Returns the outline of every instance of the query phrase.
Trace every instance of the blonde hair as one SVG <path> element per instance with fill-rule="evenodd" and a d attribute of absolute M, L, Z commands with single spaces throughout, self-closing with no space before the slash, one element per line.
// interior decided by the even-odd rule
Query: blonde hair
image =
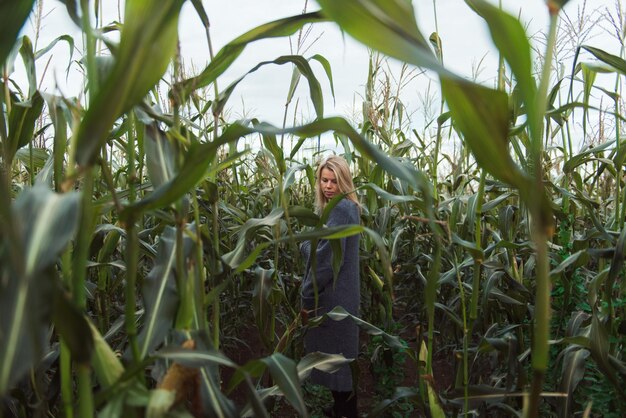
<path fill-rule="evenodd" d="M 347 161 L 342 157 L 335 155 L 331 155 L 322 160 L 318 166 L 316 171 L 315 202 L 316 210 L 320 213 L 322 212 L 329 200 L 324 194 L 321 187 L 321 174 L 323 169 L 325 168 L 331 171 L 335 174 L 339 192 L 346 195 L 345 197 L 355 203 L 360 210 L 360 205 L 356 194 L 351 172 Z"/>

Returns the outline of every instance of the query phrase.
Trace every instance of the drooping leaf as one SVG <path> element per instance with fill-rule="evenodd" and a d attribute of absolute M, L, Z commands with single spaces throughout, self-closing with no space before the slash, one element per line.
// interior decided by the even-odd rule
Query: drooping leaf
<path fill-rule="evenodd" d="M 434 418 L 445 418 L 445 414 L 438 399 L 437 395 L 436 390 L 430 380 L 425 380 L 427 391 L 428 404 L 431 416 Z M 426 344 L 423 340 L 420 345 L 419 356 L 420 361 L 427 362 L 427 358 L 429 358 L 428 351 Z"/>
<path fill-rule="evenodd" d="M 296 365 L 294 361 L 279 353 L 274 354 L 261 360 L 267 365 L 267 366 L 274 381 L 285 397 L 295 409 L 301 417 L 308 417 L 308 411 L 304 401 L 300 382 Z"/>
<path fill-rule="evenodd" d="M 33 49 L 33 45 L 28 36 L 23 36 L 21 46 L 19 50 L 20 55 L 22 59 L 25 69 L 29 88 L 27 97 L 30 101 L 37 90 L 37 80 L 35 62 L 35 55 Z"/>
<path fill-rule="evenodd" d="M 34 174 L 37 170 L 41 170 L 45 165 L 50 157 L 51 157 L 47 148 L 38 148 L 32 147 L 32 167 L 31 164 L 31 151 L 27 148 L 22 148 L 17 151 L 14 157 L 23 164 L 31 174 Z"/>
<path fill-rule="evenodd" d="M 334 83 L 333 82 L 332 69 L 330 64 L 328 60 L 323 56 L 319 54 L 315 54 L 315 55 L 308 59 L 310 60 L 314 60 L 320 63 L 324 69 L 328 79 L 333 99 L 335 99 Z"/>
<path fill-rule="evenodd" d="M 307 165 L 297 165 L 289 167 L 284 175 L 283 182 L 283 192 L 285 192 L 292 186 L 296 179 L 296 173 L 303 170 L 307 170 L 305 169 L 310 166 Z"/>
<path fill-rule="evenodd" d="M 14 203 L 14 215 L 18 220 L 23 241 L 23 252 L 25 260 L 25 274 L 31 276 L 54 263 L 61 252 L 73 237 L 76 231 L 80 197 L 78 193 L 57 194 L 42 186 L 37 185 L 32 188 L 24 191 Z"/>
<path fill-rule="evenodd" d="M 615 246 L 615 250 L 606 282 L 607 289 L 613 289 L 614 284 L 617 279 L 624 264 L 624 259 L 626 251 L 626 224 L 620 234 Z M 626 287 L 622 287 L 623 290 Z"/>
<path fill-rule="evenodd" d="M 218 377 L 217 371 L 218 366 L 222 366 L 236 369 L 237 365 L 221 353 L 203 346 L 202 345 L 194 350 L 186 349 L 178 347 L 167 347 L 154 354 L 155 357 L 176 362 L 186 367 L 198 369 L 200 385 L 201 385 L 201 397 L 204 408 L 204 412 L 210 416 L 218 416 L 226 418 L 235 418 L 239 417 L 238 411 L 233 402 L 222 393 L 221 384 Z M 196 344 L 201 341 L 195 340 Z"/>
<path fill-rule="evenodd" d="M 237 364 L 220 352 L 212 350 L 190 350 L 177 347 L 167 347 L 160 350 L 154 354 L 155 357 L 178 362 L 184 366 L 198 368 L 208 364 L 212 364 L 232 368 L 238 368 Z"/>
<path fill-rule="evenodd" d="M 98 331 L 94 324 L 88 322 L 91 330 L 94 343 L 94 349 L 91 363 L 93 367 L 96 378 L 101 385 L 106 388 L 115 384 L 119 378 L 123 375 L 125 371 L 120 359 Z"/>
<path fill-rule="evenodd" d="M 303 381 L 310 376 L 313 369 L 317 369 L 331 374 L 352 360 L 347 359 L 342 355 L 317 352 L 312 352 L 304 356 L 299 362 L 297 366 L 297 374 L 300 381 Z M 267 367 L 267 363 L 261 360 L 253 360 L 237 370 L 229 383 L 228 390 L 231 391 L 244 380 L 245 375 L 249 375 L 254 377 L 258 377 L 262 375 Z M 260 398 L 264 399 L 269 396 L 274 396 L 281 393 L 281 389 L 276 385 L 260 392 Z M 246 409 L 242 412 L 245 413 Z"/>
<path fill-rule="evenodd" d="M 322 316 L 319 320 L 311 320 L 308 322 L 315 325 L 318 321 L 322 321 L 325 318 L 329 318 L 335 321 L 339 321 L 349 319 L 355 322 L 359 327 L 372 336 L 379 336 L 391 347 L 399 349 L 406 349 L 406 345 L 402 343 L 398 337 L 389 334 L 368 322 L 349 313 L 341 306 L 337 306 L 327 313 Z"/>
<path fill-rule="evenodd" d="M 598 59 L 603 62 L 611 66 L 617 70 L 621 75 L 626 75 L 626 60 L 623 59 L 615 55 L 606 52 L 606 51 L 586 45 L 579 47 L 588 51 Z"/>
<path fill-rule="evenodd" d="M 529 178 L 514 162 L 510 156 L 507 141 L 509 126 L 508 96 L 503 92 L 496 91 L 468 81 L 444 68 L 433 54 L 418 27 L 410 3 L 402 0 L 347 0 L 339 2 L 331 0 L 320 0 L 319 3 L 324 13 L 337 22 L 345 31 L 358 40 L 368 46 L 407 63 L 430 69 L 438 73 L 441 79 L 442 92 L 447 102 L 456 125 L 473 152 L 479 165 L 495 177 L 519 188 L 528 196 L 530 184 Z M 518 40 L 517 31 L 513 31 L 516 40 Z"/>
<path fill-rule="evenodd" d="M 293 64 L 298 70 L 299 74 L 303 75 L 307 80 L 309 84 L 309 94 L 318 118 L 323 118 L 323 99 L 321 87 L 308 62 L 303 56 L 291 55 L 289 56 L 281 56 L 275 60 L 262 62 L 258 64 L 244 75 L 233 82 L 225 89 L 221 92 L 217 102 L 214 104 L 214 113 L 221 113 L 227 101 L 236 87 L 247 75 L 257 71 L 260 68 L 268 64 L 272 64 L 283 65 L 289 63 Z"/>
<path fill-rule="evenodd" d="M 184 103 L 189 97 L 190 93 L 196 89 L 204 87 L 210 84 L 218 78 L 234 61 L 243 51 L 248 44 L 258 40 L 267 38 L 288 36 L 294 33 L 307 23 L 321 22 L 327 20 L 321 13 L 314 12 L 281 19 L 259 26 L 249 31 L 230 42 L 217 53 L 214 58 L 201 74 L 197 76 L 183 81 L 174 85 L 169 95 L 177 102 Z"/>

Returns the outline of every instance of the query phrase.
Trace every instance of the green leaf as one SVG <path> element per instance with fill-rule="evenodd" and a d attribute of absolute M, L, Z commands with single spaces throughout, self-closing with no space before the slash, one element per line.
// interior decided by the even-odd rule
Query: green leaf
<path fill-rule="evenodd" d="M 28 98 L 31 99 L 37 90 L 37 80 L 35 62 L 35 56 L 32 43 L 28 37 L 25 35 L 22 39 L 22 43 L 19 52 L 22 58 L 27 76 L 29 89 Z"/>
<path fill-rule="evenodd" d="M 585 49 L 601 61 L 611 66 L 622 75 L 626 75 L 626 61 L 618 56 L 608 53 L 603 50 L 588 45 L 584 45 L 579 48 Z"/>
<path fill-rule="evenodd" d="M 521 190 L 526 191 L 530 188 L 530 181 L 528 177 L 512 159 L 510 155 L 507 138 L 509 126 L 508 97 L 506 93 L 497 91 L 468 82 L 442 79 L 442 88 L 455 123 L 463 135 L 464 140 L 469 146 L 479 165 L 496 178 L 517 187 Z"/>
<path fill-rule="evenodd" d="M 53 321 L 55 326 L 71 353 L 73 361 L 84 364 L 90 364 L 94 347 L 94 341 L 89 323 L 80 309 L 75 304 L 69 296 L 59 285 L 54 287 L 54 296 Z"/>
<path fill-rule="evenodd" d="M 394 203 L 411 202 L 416 201 L 417 197 L 410 195 L 395 195 L 384 190 L 374 183 L 367 183 L 358 187 L 358 189 L 369 189 L 375 192 L 381 198 L 389 201 Z"/>
<path fill-rule="evenodd" d="M 81 166 L 91 166 L 95 161 L 101 148 L 107 140 L 108 133 L 117 118 L 141 101 L 160 79 L 165 72 L 176 49 L 178 38 L 177 34 L 179 13 L 184 0 L 128 0 L 125 4 L 125 22 L 121 34 L 119 49 L 115 57 L 115 64 L 108 76 L 101 85 L 96 96 L 92 98 L 90 105 L 79 127 L 76 140 L 77 145 L 76 160 Z"/>
<path fill-rule="evenodd" d="M 74 40 L 72 36 L 66 35 L 61 35 L 53 40 L 45 47 L 36 51 L 34 56 L 36 60 L 44 55 L 52 49 L 57 43 L 61 41 L 65 41 L 68 45 L 69 58 L 68 60 L 71 64 L 74 51 Z M 68 71 L 70 67 L 70 64 L 68 64 Z"/>
<path fill-rule="evenodd" d="M 319 222 L 320 218 L 314 211 L 308 208 L 301 206 L 289 206 L 287 212 L 290 217 L 296 218 L 301 223 L 306 226 L 316 226 Z"/>
<path fill-rule="evenodd" d="M 199 368 L 208 364 L 222 366 L 232 368 L 238 368 L 237 364 L 220 352 L 212 350 L 191 350 L 178 347 L 173 347 L 169 346 L 162 349 L 155 353 L 154 357 L 177 362 L 184 366 L 194 368 Z"/>
<path fill-rule="evenodd" d="M 17 39 L 19 33 L 22 27 L 25 23 L 33 7 L 35 0 L 21 0 L 17 1 L 11 0 L 2 0 L 0 3 L 0 26 L 2 29 L 2 34 L 0 37 L 0 66 L 4 66 L 6 60 Z"/>
<path fill-rule="evenodd" d="M 310 166 L 307 165 L 297 165 L 289 167 L 289 168 L 284 175 L 282 191 L 285 192 L 292 186 L 296 179 L 296 173 L 302 170 L 306 170 L 306 168 Z"/>
<path fill-rule="evenodd" d="M 574 398 L 574 391 L 584 376 L 585 372 L 586 360 L 590 354 L 589 350 L 578 348 L 573 348 L 568 350 L 564 357 L 563 362 L 560 385 L 559 387 L 560 391 L 569 395 L 563 398 L 563 403 L 561 407 L 561 415 L 563 418 L 571 416 Z"/>
<path fill-rule="evenodd" d="M 37 148 L 33 147 L 32 152 L 33 164 L 31 168 L 31 150 L 27 148 L 22 148 L 17 151 L 14 157 L 23 164 L 32 175 L 37 171 L 43 168 L 50 157 L 49 149 L 43 148 Z"/>
<path fill-rule="evenodd" d="M 301 417 L 308 417 L 308 412 L 304 401 L 297 369 L 295 362 L 280 353 L 274 353 L 274 354 L 261 360 L 267 365 L 273 379 L 285 397 L 297 411 Z"/>
<path fill-rule="evenodd" d="M 265 61 L 258 64 L 244 75 L 233 82 L 225 89 L 221 92 L 219 97 L 214 106 L 214 113 L 221 113 L 226 103 L 237 85 L 248 75 L 256 71 L 260 68 L 268 64 L 272 64 L 283 65 L 289 63 L 293 64 L 298 69 L 299 73 L 307 79 L 309 86 L 310 97 L 313 103 L 314 108 L 318 119 L 323 117 L 323 99 L 321 87 L 308 62 L 304 57 L 295 55 L 289 56 L 282 56 L 273 61 Z"/>
<path fill-rule="evenodd" d="M 563 261 L 554 269 L 550 272 L 550 276 L 554 276 L 564 272 L 567 268 L 576 268 L 584 265 L 588 262 L 589 258 L 588 254 L 586 250 L 582 250 L 570 255 Z"/>
<path fill-rule="evenodd" d="M 275 308 L 271 296 L 274 283 L 275 269 L 264 269 L 258 266 L 254 271 L 256 281 L 252 293 L 252 305 L 257 328 L 260 337 L 263 343 L 268 349 L 272 349 L 274 338 L 273 332 L 275 317 Z"/>
<path fill-rule="evenodd" d="M 484 252 L 477 243 L 461 239 L 457 234 L 453 234 L 452 239 L 453 243 L 460 246 L 466 250 L 471 255 L 474 260 L 480 261 L 484 260 Z"/>
<path fill-rule="evenodd" d="M 406 181 L 417 190 L 422 191 L 426 197 L 430 197 L 430 190 L 431 186 L 426 176 L 422 172 L 417 170 L 414 166 L 399 159 L 390 157 L 379 148 L 360 135 L 345 119 L 338 117 L 333 117 L 319 120 L 306 125 L 287 129 L 279 129 L 263 122 L 249 132 L 272 133 L 277 135 L 284 133 L 293 134 L 303 137 L 314 137 L 328 131 L 333 131 L 347 136 L 355 147 L 362 155 L 377 163 L 379 166 L 390 174 Z M 428 201 L 424 205 L 424 210 L 428 212 Z"/>
<path fill-rule="evenodd" d="M 284 212 L 282 208 L 274 208 L 266 217 L 260 218 L 254 218 L 248 219 L 238 232 L 238 238 L 236 246 L 233 250 L 223 256 L 224 261 L 233 268 L 241 263 L 245 256 L 246 248 L 252 237 L 252 236 L 259 228 L 264 227 L 273 226 L 279 223 L 283 216 Z"/>
<path fill-rule="evenodd" d="M 466 0 L 467 4 L 482 17 L 484 18 L 489 27 L 492 39 L 498 50 L 503 56 L 509 65 L 515 77 L 528 111 L 532 112 L 535 107 L 536 93 L 537 87 L 532 75 L 531 50 L 529 41 L 521 22 L 516 18 L 504 12 L 496 6 L 490 4 L 483 0 Z M 536 118 L 529 114 L 528 123 L 535 123 Z"/>
<path fill-rule="evenodd" d="M 8 120 L 9 136 L 8 141 L 9 147 L 9 158 L 13 158 L 18 149 L 26 145 L 33 140 L 36 124 L 41 115 L 43 109 L 44 101 L 40 93 L 38 91 L 33 94 L 32 99 L 21 102 L 12 102 L 11 111 L 8 116 Z"/>
<path fill-rule="evenodd" d="M 417 25 L 411 3 L 403 0 L 319 0 L 318 3 L 321 7 L 324 14 L 338 23 L 340 27 L 357 40 L 374 49 L 405 62 L 435 70 L 439 72 L 451 74 L 441 66 L 436 57 L 430 49 L 428 42 L 421 33 Z"/>
<path fill-rule="evenodd" d="M 168 412 L 175 403 L 177 392 L 169 390 L 156 388 L 150 391 L 150 396 L 146 410 L 146 418 L 162 418 L 166 417 Z"/>
<path fill-rule="evenodd" d="M 176 271 L 176 255 L 177 251 L 176 228 L 167 225 L 160 238 L 154 266 L 144 281 L 144 292 L 143 296 L 145 309 L 144 323 L 138 338 L 141 359 L 163 341 L 173 327 L 178 309 L 179 299 L 176 277 L 184 276 L 185 272 Z M 183 247 L 182 252 L 185 259 L 189 258 L 193 252 L 194 242 L 191 236 L 195 235 L 195 226 L 191 225 L 185 229 L 187 233 L 183 235 Z"/>
<path fill-rule="evenodd" d="M 622 230 L 618 239 L 615 245 L 615 250 L 608 275 L 606 285 L 608 289 L 612 289 L 621 272 L 624 265 L 624 259 L 626 252 L 626 224 Z M 623 285 L 622 289 L 626 288 Z"/>
<path fill-rule="evenodd" d="M 53 166 L 55 190 L 59 191 L 61 183 L 63 180 L 63 171 L 64 157 L 66 152 L 68 139 L 67 130 L 67 120 L 65 116 L 65 111 L 69 110 L 64 98 L 52 95 L 44 94 L 43 96 L 46 102 L 50 118 L 54 127 L 54 132 L 53 155 L 54 161 Z"/>
<path fill-rule="evenodd" d="M 509 153 L 507 140 L 510 121 L 507 95 L 503 92 L 490 89 L 465 80 L 444 68 L 438 61 L 417 26 L 411 3 L 401 0 L 320 0 L 319 3 L 324 13 L 334 20 L 349 34 L 366 45 L 390 56 L 414 65 L 427 68 L 437 72 L 441 78 L 442 91 L 456 124 L 474 154 L 479 165 L 495 177 L 519 188 L 527 195 L 531 183 L 527 175 L 514 163 Z M 515 41 L 519 41 L 517 29 L 507 21 L 506 26 L 510 28 Z M 521 71 L 523 59 L 518 60 L 510 58 Z"/>
<path fill-rule="evenodd" d="M 321 13 L 314 12 L 281 19 L 259 26 L 249 31 L 230 42 L 217 53 L 214 58 L 201 74 L 195 77 L 185 80 L 174 85 L 169 95 L 178 103 L 182 104 L 188 99 L 191 92 L 197 89 L 207 86 L 216 80 L 234 61 L 243 51 L 248 44 L 258 40 L 275 37 L 280 37 L 292 35 L 303 26 L 308 23 L 321 22 L 327 20 Z"/>
<path fill-rule="evenodd" d="M 329 318 L 335 321 L 341 321 L 349 318 L 353 321 L 362 329 L 370 335 L 375 336 L 380 336 L 387 345 L 391 347 L 403 350 L 406 349 L 406 344 L 401 341 L 398 337 L 389 334 L 372 324 L 347 312 L 343 307 L 337 306 L 327 313 L 318 319 L 310 320 L 309 325 L 317 325 L 326 318 Z"/>
<path fill-rule="evenodd" d="M 238 125 L 231 125 L 223 134 L 214 141 L 208 143 L 198 144 L 196 143 L 191 145 L 185 155 L 181 170 L 175 177 L 158 187 L 147 197 L 128 206 L 121 212 L 120 216 L 123 220 L 132 217 L 137 217 L 142 213 L 149 210 L 165 207 L 179 199 L 195 187 L 205 176 L 210 168 L 210 162 L 213 161 L 219 147 L 248 133 L 248 129 Z"/>
<path fill-rule="evenodd" d="M 263 146 L 270 152 L 274 159 L 276 163 L 279 173 L 282 177 L 286 170 L 286 165 L 284 156 L 282 148 L 278 144 L 276 139 L 276 135 L 272 134 L 263 134 L 262 136 Z M 253 120 L 253 126 L 259 123 Z"/>
<path fill-rule="evenodd" d="M 333 82 L 332 69 L 330 64 L 328 60 L 323 56 L 319 54 L 315 54 L 315 55 L 308 59 L 310 60 L 314 60 L 320 63 L 324 69 L 328 79 L 333 99 L 335 99 L 334 83 Z"/>
<path fill-rule="evenodd" d="M 63 194 L 56 194 L 42 186 L 37 185 L 20 194 L 14 204 L 14 215 L 19 221 L 23 243 L 23 251 L 25 262 L 25 275 L 32 276 L 51 265 L 56 261 L 59 255 L 73 237 L 76 231 L 80 198 L 79 194 L 74 192 Z"/>
<path fill-rule="evenodd" d="M 409 398 L 413 398 L 417 397 L 419 393 L 416 388 L 402 387 L 396 387 L 393 395 L 391 398 L 385 399 L 376 404 L 373 408 L 368 414 L 368 418 L 376 418 L 382 416 L 383 412 L 390 406 L 396 402 L 403 399 Z"/>
<path fill-rule="evenodd" d="M 98 381 L 105 389 L 115 384 L 124 373 L 124 368 L 120 359 L 109 345 L 104 339 L 96 327 L 89 321 L 94 347 L 91 363 L 93 367 L 95 375 Z"/>
<path fill-rule="evenodd" d="M 165 132 L 159 129 L 157 123 L 145 126 L 145 134 L 144 146 L 146 162 L 149 177 L 152 184 L 156 189 L 171 180 L 176 175 L 176 160 L 178 153 L 176 148 L 167 137 Z"/>
<path fill-rule="evenodd" d="M 46 343 L 46 334 L 52 306 L 47 301 L 52 293 L 55 276 L 53 265 L 74 235 L 77 227 L 80 197 L 78 193 L 56 194 L 42 186 L 37 185 L 32 188 L 24 190 L 12 205 L 9 216 L 12 220 L 15 236 L 11 245 L 16 245 L 19 250 L 12 259 L 3 255 L 4 251 L 0 251 L 2 258 L 0 273 L 4 279 L 0 283 L 0 365 L 0 394 L 4 394 L 15 380 L 20 378 L 41 356 Z M 6 226 L 2 225 L 3 239 L 6 235 Z"/>
<path fill-rule="evenodd" d="M 622 399 L 626 399 L 626 395 L 625 389 L 615 373 L 615 369 L 609 360 L 609 352 L 610 348 L 609 337 L 609 332 L 606 324 L 602 322 L 598 315 L 598 312 L 594 310 L 592 317 L 591 331 L 590 336 L 590 349 L 592 356 L 598 367 L 606 377 L 614 386 L 618 394 L 621 394 Z"/>
<path fill-rule="evenodd" d="M 328 373 L 332 373 L 344 365 L 352 361 L 339 354 L 332 354 L 317 352 L 312 352 L 304 356 L 297 365 L 298 375 L 301 381 L 309 377 L 313 369 L 316 369 Z"/>

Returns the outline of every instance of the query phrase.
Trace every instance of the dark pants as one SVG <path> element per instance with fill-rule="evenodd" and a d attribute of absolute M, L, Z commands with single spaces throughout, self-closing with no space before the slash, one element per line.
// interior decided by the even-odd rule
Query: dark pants
<path fill-rule="evenodd" d="M 334 402 L 333 411 L 335 417 L 358 418 L 357 405 L 357 398 L 356 393 L 350 392 L 344 392 L 332 391 Z"/>

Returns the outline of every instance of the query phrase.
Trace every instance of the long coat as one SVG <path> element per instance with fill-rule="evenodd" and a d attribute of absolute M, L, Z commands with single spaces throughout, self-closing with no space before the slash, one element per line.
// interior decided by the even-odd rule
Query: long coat
<path fill-rule="evenodd" d="M 316 263 L 312 266 L 311 243 L 307 241 L 302 244 L 301 251 L 307 261 L 306 272 L 301 288 L 301 294 L 303 309 L 311 311 L 311 317 L 321 315 L 339 305 L 355 316 L 359 315 L 360 292 L 359 261 L 359 234 L 339 239 L 343 254 L 340 270 L 335 281 L 332 266 L 332 250 L 329 240 L 319 240 L 316 250 Z M 340 354 L 349 359 L 357 359 L 359 346 L 358 337 L 358 327 L 350 318 L 339 321 L 327 319 L 319 326 L 308 329 L 304 339 L 305 351 L 309 353 L 318 351 L 326 353 Z M 311 376 L 313 383 L 324 385 L 334 391 L 351 391 L 353 387 L 351 368 L 347 363 L 334 373 L 330 373 L 314 370 Z M 328 227 L 350 224 L 359 224 L 359 210 L 356 204 L 345 197 L 332 209 L 327 222 Z M 317 306 L 315 304 L 315 289 L 318 295 Z M 313 278 L 313 266 L 316 270 Z"/>

